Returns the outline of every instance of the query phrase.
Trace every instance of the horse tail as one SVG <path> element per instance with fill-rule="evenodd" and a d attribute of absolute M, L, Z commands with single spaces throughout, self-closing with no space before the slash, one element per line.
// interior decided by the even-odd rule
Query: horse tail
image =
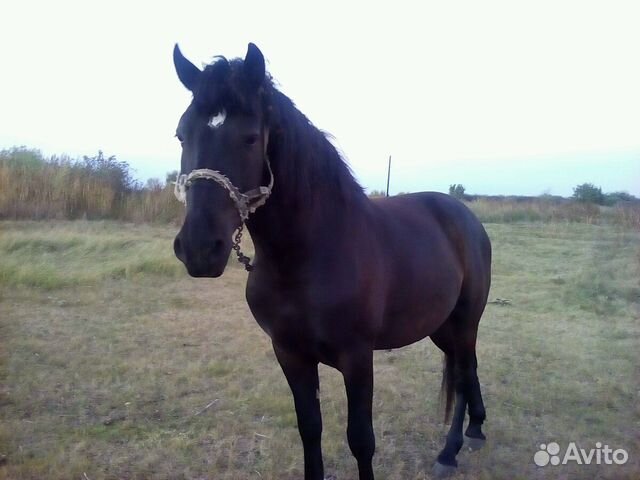
<path fill-rule="evenodd" d="M 446 424 L 449 420 L 453 404 L 453 400 L 455 387 L 454 368 L 454 359 L 452 355 L 444 354 L 443 363 L 443 374 L 440 395 L 440 400 L 441 404 L 444 404 L 444 421 Z"/>

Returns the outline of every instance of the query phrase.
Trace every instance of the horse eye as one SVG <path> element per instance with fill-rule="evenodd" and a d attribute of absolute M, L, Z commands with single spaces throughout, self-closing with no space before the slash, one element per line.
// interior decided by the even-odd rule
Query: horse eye
<path fill-rule="evenodd" d="M 252 134 L 251 135 L 247 135 L 245 138 L 245 144 L 250 146 L 255 145 L 258 139 L 258 135 Z"/>
<path fill-rule="evenodd" d="M 175 136 L 179 141 L 182 144 L 184 141 L 183 137 L 177 133 L 176 132 Z"/>

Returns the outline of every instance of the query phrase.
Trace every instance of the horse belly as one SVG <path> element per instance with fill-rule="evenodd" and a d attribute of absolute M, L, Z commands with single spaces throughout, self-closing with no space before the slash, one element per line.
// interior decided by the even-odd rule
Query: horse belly
<path fill-rule="evenodd" d="M 433 273 L 413 282 L 396 283 L 395 290 L 389 294 L 381 328 L 376 338 L 375 348 L 380 349 L 396 348 L 408 345 L 431 335 L 446 321 L 458 302 L 461 285 L 461 275 L 453 268 L 448 271 L 438 271 L 438 278 L 431 278 Z"/>
<path fill-rule="evenodd" d="M 444 322 L 447 318 L 449 313 L 453 310 L 453 306 L 450 308 L 442 311 L 422 312 L 416 312 L 404 314 L 398 314 L 384 320 L 384 327 L 376 339 L 375 349 L 386 349 L 397 348 L 409 345 L 427 337 L 434 333 Z"/>

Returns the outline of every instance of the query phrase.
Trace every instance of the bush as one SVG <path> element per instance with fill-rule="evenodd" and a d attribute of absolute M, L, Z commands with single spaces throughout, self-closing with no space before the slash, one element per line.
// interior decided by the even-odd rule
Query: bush
<path fill-rule="evenodd" d="M 597 187 L 590 183 L 584 183 L 579 185 L 574 188 L 573 198 L 581 202 L 589 203 L 593 203 L 599 205 L 604 205 L 605 201 L 605 198 L 600 187 Z"/>
<path fill-rule="evenodd" d="M 461 184 L 453 184 L 449 186 L 449 195 L 459 199 L 464 199 L 465 197 L 465 187 Z"/>
<path fill-rule="evenodd" d="M 636 197 L 624 191 L 619 191 L 615 192 L 611 192 L 604 195 L 604 201 L 605 205 L 612 206 L 617 204 L 620 202 L 633 202 L 638 200 Z"/>

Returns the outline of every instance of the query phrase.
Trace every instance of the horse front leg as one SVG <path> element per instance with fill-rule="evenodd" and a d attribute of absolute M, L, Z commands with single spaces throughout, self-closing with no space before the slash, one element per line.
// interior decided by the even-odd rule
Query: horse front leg
<path fill-rule="evenodd" d="M 344 379 L 348 403 L 348 422 L 347 435 L 350 448 L 357 461 L 360 480 L 374 480 L 372 461 L 375 449 L 375 438 L 372 423 L 373 369 L 373 349 L 363 349 L 355 352 L 350 352 L 340 366 Z"/>
<path fill-rule="evenodd" d="M 322 422 L 319 397 L 318 363 L 280 349 L 274 342 L 273 347 L 278 361 L 284 373 L 293 394 L 299 432 L 303 444 L 305 480 L 323 480 L 324 474 L 321 446 Z"/>

